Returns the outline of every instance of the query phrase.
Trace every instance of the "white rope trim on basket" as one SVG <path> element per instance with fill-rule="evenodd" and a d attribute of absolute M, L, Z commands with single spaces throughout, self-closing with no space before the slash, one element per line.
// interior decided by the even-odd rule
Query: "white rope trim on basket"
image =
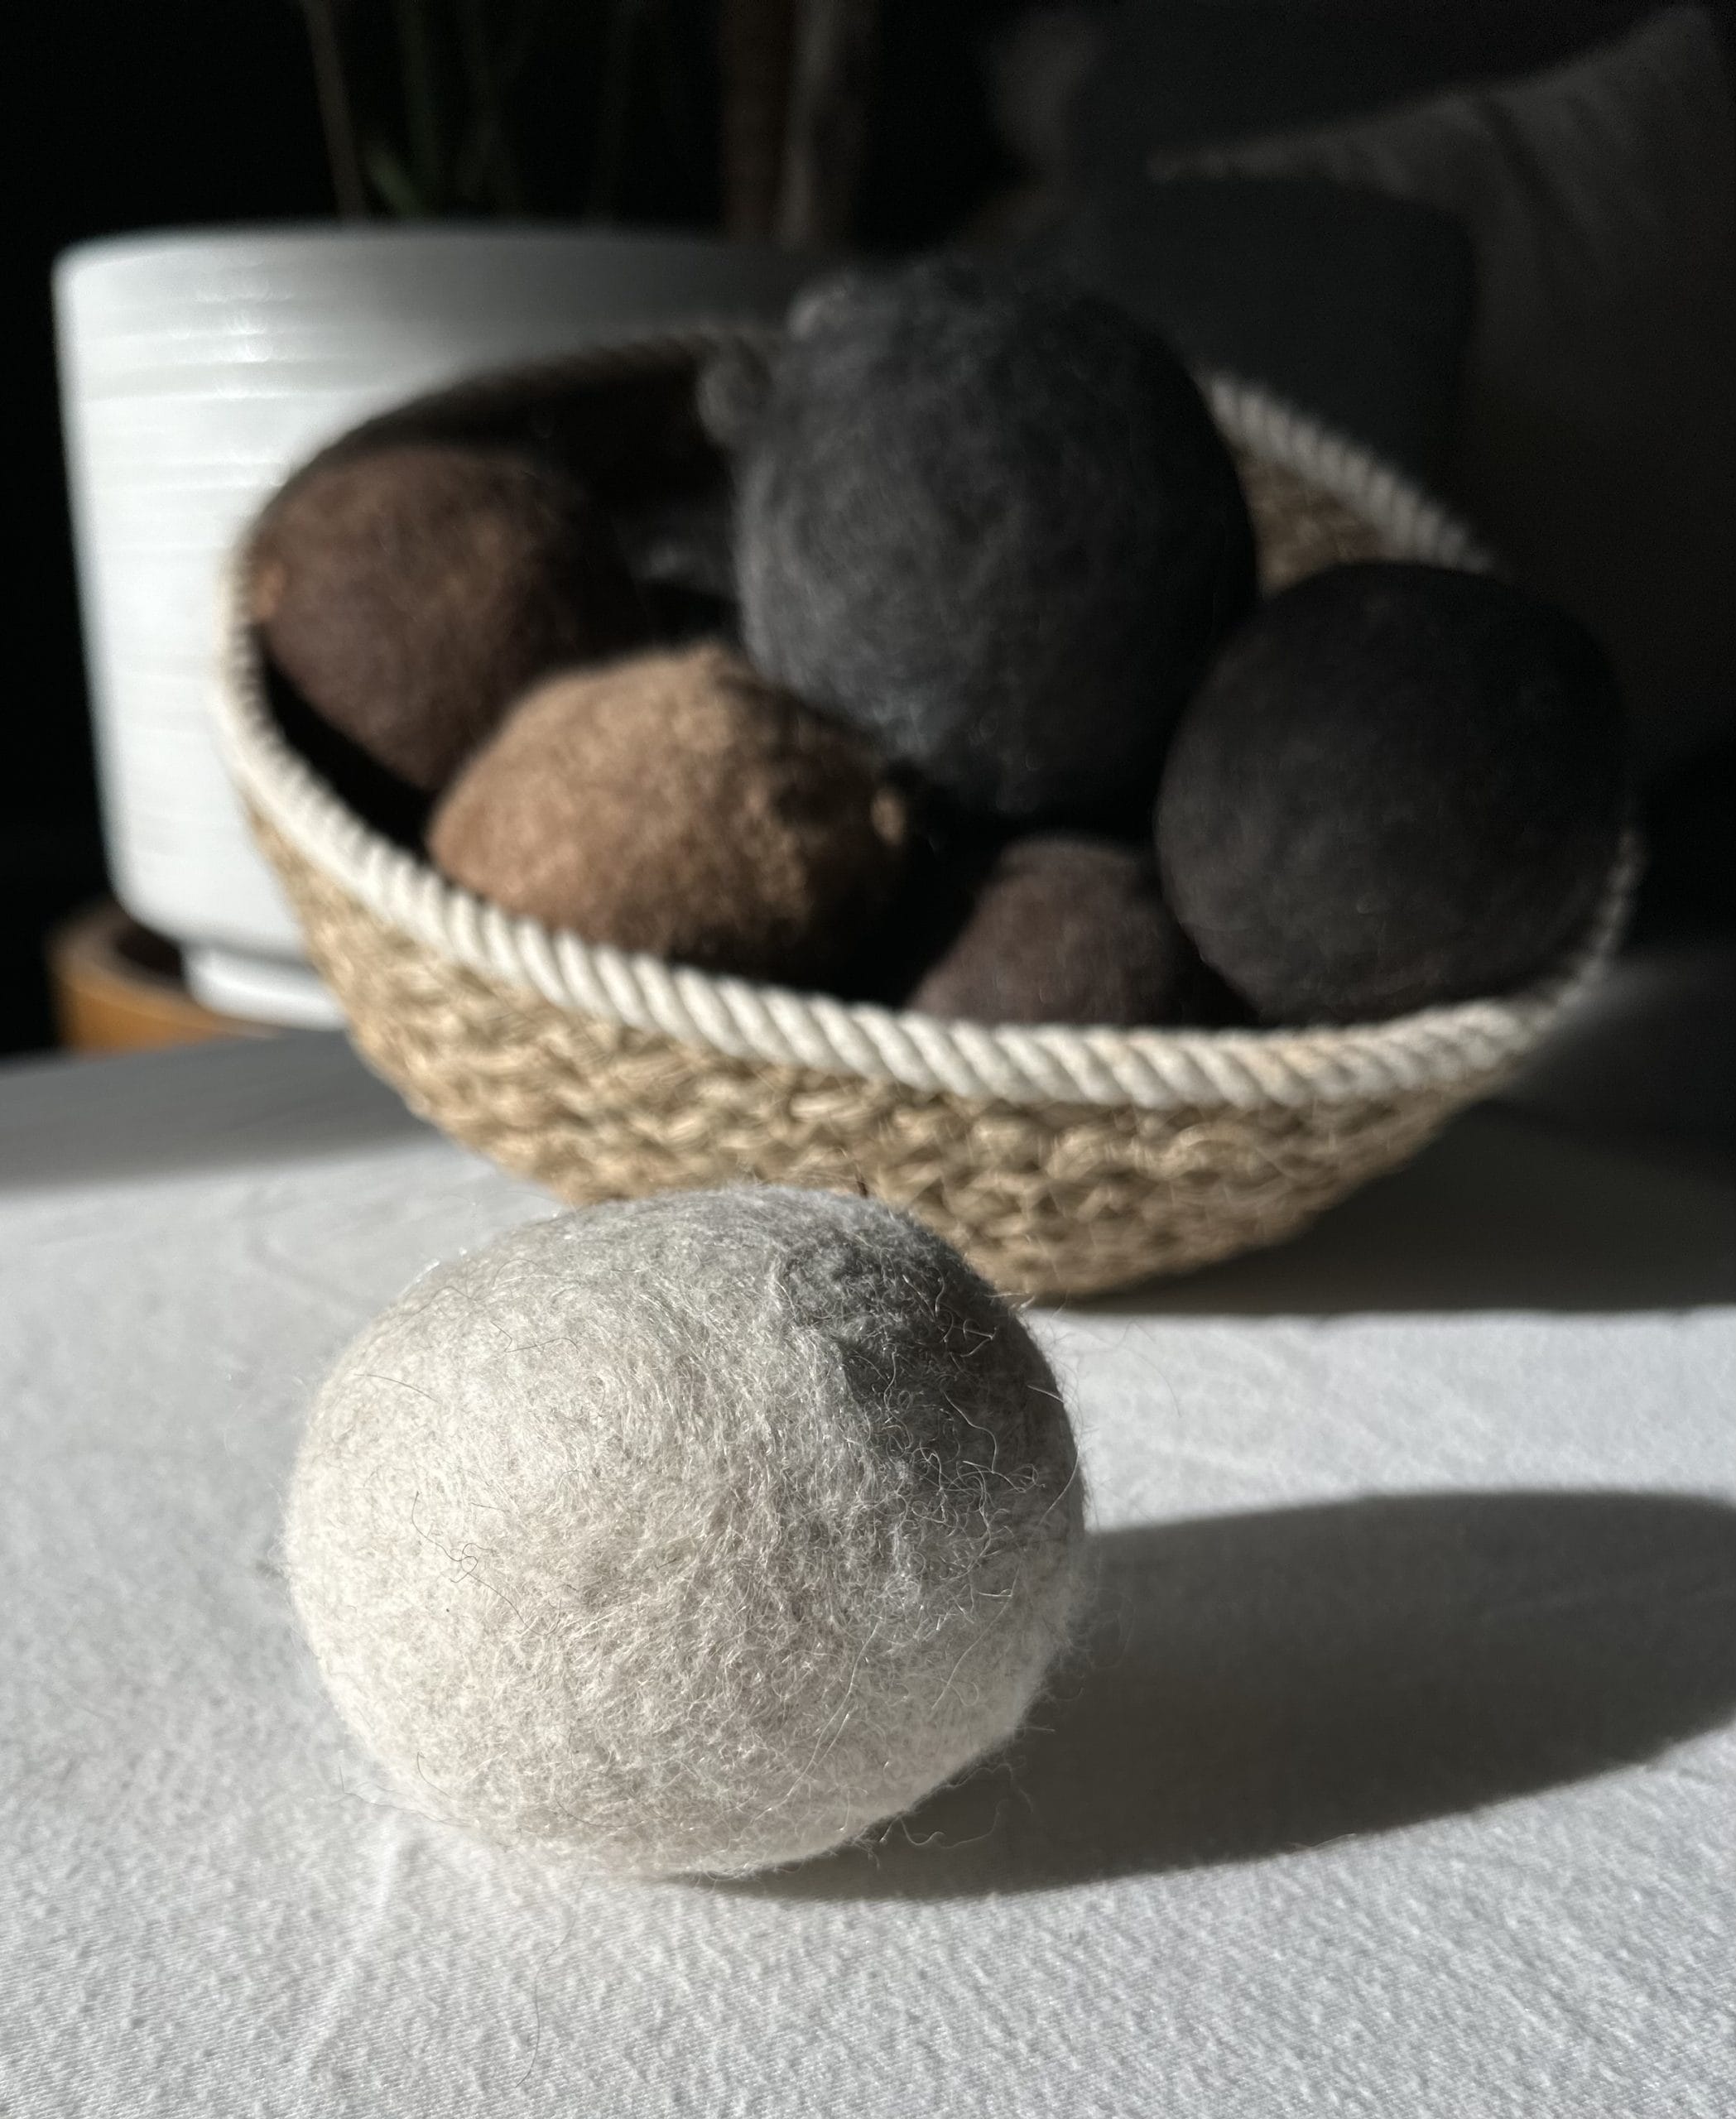
<path fill-rule="evenodd" d="M 1521 994 L 1432 1009 L 1378 1024 L 1299 1031 L 1180 1031 L 985 1026 L 935 1018 L 702 973 L 550 930 L 478 899 L 364 824 L 286 743 L 269 711 L 237 572 L 226 595 L 219 731 L 230 766 L 249 800 L 290 844 L 382 921 L 485 979 L 536 992 L 555 1007 L 748 1060 L 893 1080 L 911 1089 L 1028 1105 L 1063 1103 L 1161 1110 L 1184 1106 L 1289 1106 L 1392 1095 L 1483 1077 L 1515 1064 L 1597 976 L 1619 937 L 1637 866 L 1637 848 L 1625 845 L 1590 932 L 1562 970 Z M 1329 491 L 1370 521 L 1401 555 L 1483 569 L 1493 563 L 1468 530 L 1401 474 L 1257 387 L 1224 377 L 1203 378 L 1213 412 L 1232 441 Z M 720 328 L 598 350 L 596 366 L 709 346 L 749 334 Z M 589 363 L 577 358 L 562 367 L 582 373 Z"/>
<path fill-rule="evenodd" d="M 1212 372 L 1198 377 L 1214 418 L 1231 440 L 1257 458 L 1288 470 L 1341 502 L 1379 531 L 1397 554 L 1474 572 L 1494 571 L 1496 559 L 1462 521 L 1405 475 L 1360 445 L 1314 420 L 1257 384 L 1227 373 Z"/>

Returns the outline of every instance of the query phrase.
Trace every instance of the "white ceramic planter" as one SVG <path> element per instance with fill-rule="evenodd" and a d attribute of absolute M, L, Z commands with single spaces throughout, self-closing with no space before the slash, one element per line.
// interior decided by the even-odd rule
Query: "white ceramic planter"
<path fill-rule="evenodd" d="M 226 230 L 120 238 L 81 246 L 59 260 L 55 286 L 66 447 L 108 855 L 118 896 L 134 917 L 181 943 L 201 998 L 270 1020 L 336 1021 L 335 1013 L 301 963 L 296 930 L 275 882 L 252 847 L 211 731 L 219 578 L 239 529 L 287 471 L 318 446 L 374 411 L 476 369 L 557 353 L 628 329 L 777 315 L 813 265 L 786 252 L 707 239 L 493 226 Z"/>

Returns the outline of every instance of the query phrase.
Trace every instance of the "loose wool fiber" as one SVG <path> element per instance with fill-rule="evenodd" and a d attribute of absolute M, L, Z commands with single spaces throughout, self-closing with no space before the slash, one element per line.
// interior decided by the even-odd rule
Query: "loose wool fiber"
<path fill-rule="evenodd" d="M 824 1852 L 906 1809 L 1012 1734 L 1068 1634 L 1079 1582 L 1083 1499 L 1070 1424 L 1051 1370 L 1021 1323 L 937 1236 L 876 1202 L 767 1187 L 654 1198 L 538 1222 L 422 1279 L 361 1335 L 319 1393 L 291 1484 L 286 1540 L 292 1595 L 341 1713 L 417 1809 L 495 1841 L 617 1874 L 743 1873 Z"/>
<path fill-rule="evenodd" d="M 739 461 L 735 556 L 744 641 L 758 667 L 820 708 L 848 719 L 964 807 L 1016 822 L 1136 829 L 1150 810 L 1167 735 L 1213 646 L 1252 600 L 1253 536 L 1234 468 L 1191 378 L 1161 342 L 1094 296 L 1016 278 L 962 258 L 939 258 L 882 279 L 847 276 L 799 301 L 763 411 L 746 434 Z"/>

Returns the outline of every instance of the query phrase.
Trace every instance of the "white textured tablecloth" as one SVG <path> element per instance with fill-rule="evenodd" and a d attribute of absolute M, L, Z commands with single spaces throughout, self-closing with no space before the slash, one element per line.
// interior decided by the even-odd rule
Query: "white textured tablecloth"
<path fill-rule="evenodd" d="M 1083 1425 L 1104 1568 L 1099 1634 L 1008 1764 L 948 1795 L 880 1846 L 746 1887 L 564 1886 L 406 1816 L 377 1793 L 329 1713 L 291 1622 L 276 1546 L 281 1491 L 307 1393 L 341 1343 L 426 1263 L 548 1206 L 411 1125 L 332 1043 L 307 1040 L 0 1076 L 0 2113 L 18 2115 L 1332 2115 L 1724 2119 L 1736 2093 L 1736 1191 L 1583 1148 L 1508 1115 L 1473 1117 L 1411 1171 L 1361 1196 L 1300 1244 L 1146 1295 L 1039 1316 Z"/>

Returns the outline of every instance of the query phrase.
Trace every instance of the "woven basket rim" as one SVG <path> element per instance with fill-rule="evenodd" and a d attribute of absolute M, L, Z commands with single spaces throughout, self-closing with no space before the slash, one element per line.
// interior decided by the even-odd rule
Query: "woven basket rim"
<path fill-rule="evenodd" d="M 1638 865 L 1634 840 L 1625 840 L 1597 912 L 1570 957 L 1546 977 L 1516 993 L 1428 1009 L 1370 1024 L 1301 1030 L 1118 1029 L 1054 1025 L 987 1026 L 710 973 L 584 939 L 508 913 L 446 881 L 430 864 L 377 833 L 346 805 L 285 739 L 267 704 L 262 661 L 241 593 L 243 537 L 224 587 L 217 715 L 220 745 L 246 800 L 310 862 L 378 919 L 450 962 L 507 987 L 530 990 L 557 1007 L 742 1059 L 894 1081 L 908 1088 L 1027 1106 L 1060 1103 L 1137 1108 L 1291 1106 L 1397 1095 L 1497 1073 L 1520 1059 L 1597 977 L 1619 939 Z M 1292 472 L 1356 512 L 1403 555 L 1483 571 L 1494 562 L 1464 524 L 1401 471 L 1258 385 L 1209 372 L 1200 378 L 1220 429 L 1248 454 Z M 421 402 L 484 392 L 513 374 L 601 374 L 685 358 L 764 331 L 726 324 L 614 341 L 560 360 L 474 379 Z"/>

